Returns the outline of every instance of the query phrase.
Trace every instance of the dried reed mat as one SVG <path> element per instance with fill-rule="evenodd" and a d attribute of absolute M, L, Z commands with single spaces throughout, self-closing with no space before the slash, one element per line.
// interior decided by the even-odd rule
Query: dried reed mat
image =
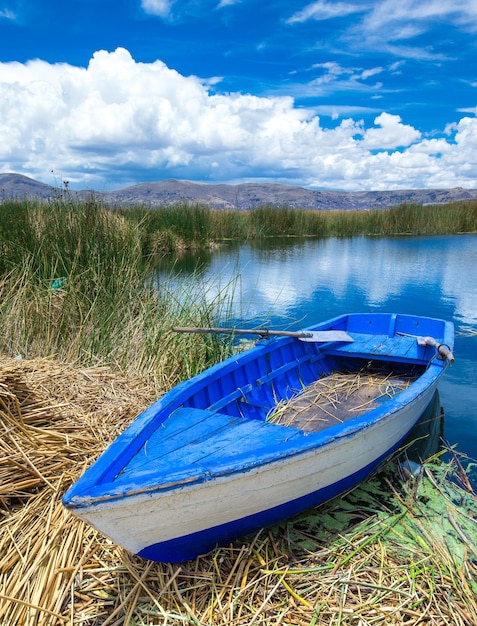
<path fill-rule="evenodd" d="M 60 499 L 66 489 L 106 446 L 152 399 L 152 384 L 144 380 L 129 381 L 102 368 L 82 369 L 48 360 L 24 361 L 0 358 L 0 625 L 5 626 L 102 626 L 165 625 L 264 626 L 347 625 L 351 626 L 419 624 L 476 626 L 477 622 L 476 547 L 477 499 L 440 475 L 442 465 L 430 466 L 409 486 L 398 479 L 395 463 L 348 495 L 287 522 L 242 539 L 194 561 L 176 565 L 151 563 L 130 555 L 64 511 Z"/>
<path fill-rule="evenodd" d="M 336 424 L 341 423 L 372 409 L 385 400 L 392 397 L 408 387 L 413 378 L 409 376 L 401 376 L 388 372 L 374 372 L 370 370 L 361 370 L 357 372 L 334 372 L 320 379 L 296 393 L 289 399 L 278 404 L 267 419 L 274 423 L 295 427 L 306 431 L 315 432 Z"/>

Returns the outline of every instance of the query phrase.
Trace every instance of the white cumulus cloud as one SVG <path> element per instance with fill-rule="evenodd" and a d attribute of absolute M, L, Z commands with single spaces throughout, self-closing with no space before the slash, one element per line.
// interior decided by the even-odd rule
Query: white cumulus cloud
<path fill-rule="evenodd" d="M 50 183 L 52 170 L 67 178 L 75 188 L 88 187 L 104 190 L 144 181 L 173 177 L 208 182 L 272 181 L 309 186 L 350 190 L 433 187 L 477 187 L 477 120 L 474 114 L 462 114 L 432 138 L 422 136 L 421 132 L 396 115 L 380 112 L 369 129 L 359 117 L 336 119 L 333 127 L 324 127 L 315 111 L 297 107 L 291 96 L 259 97 L 241 93 L 221 94 L 210 89 L 213 81 L 182 75 L 159 60 L 152 63 L 137 63 L 127 50 L 120 48 L 112 52 L 97 51 L 85 68 L 36 60 L 25 63 L 0 63 L 0 171 L 20 172 Z"/>
<path fill-rule="evenodd" d="M 420 139 L 421 133 L 411 126 L 403 124 L 400 116 L 389 114 L 383 111 L 373 122 L 380 128 L 373 128 L 369 129 L 364 133 L 363 144 L 367 149 L 394 149 L 400 147 L 406 147 Z"/>

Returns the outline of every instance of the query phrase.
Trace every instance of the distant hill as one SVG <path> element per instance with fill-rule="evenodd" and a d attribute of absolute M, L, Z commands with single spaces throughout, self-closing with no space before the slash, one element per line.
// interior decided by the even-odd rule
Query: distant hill
<path fill-rule="evenodd" d="M 47 185 L 25 176 L 13 173 L 8 173 L 4 174 L 0 174 L 0 198 L 15 198 L 19 199 L 28 198 L 32 198 L 47 199 L 53 196 L 53 188 Z"/>
<path fill-rule="evenodd" d="M 264 204 L 297 208 L 327 210 L 366 210 L 380 208 L 387 208 L 405 203 L 430 204 L 443 204 L 455 201 L 477 199 L 477 189 L 437 189 L 349 192 L 306 189 L 302 187 L 271 183 L 246 183 L 234 185 L 224 184 L 204 184 L 170 179 L 161 182 L 143 183 L 115 191 L 107 192 L 97 192 L 93 190 L 71 191 L 72 197 L 79 200 L 94 196 L 111 205 L 126 207 L 136 205 L 156 207 L 181 202 L 201 203 L 213 208 L 246 210 Z M 19 174 L 0 174 L 0 198 L 28 198 L 51 199 L 61 194 L 63 189 L 53 187 Z"/>

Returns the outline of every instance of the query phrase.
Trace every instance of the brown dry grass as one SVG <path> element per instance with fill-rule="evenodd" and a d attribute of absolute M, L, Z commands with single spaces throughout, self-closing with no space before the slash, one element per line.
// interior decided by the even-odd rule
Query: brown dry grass
<path fill-rule="evenodd" d="M 217 626 L 311 625 L 316 624 L 360 626 L 392 624 L 475 625 L 477 621 L 476 547 L 477 507 L 475 497 L 445 481 L 435 481 L 433 473 L 426 469 L 420 480 L 403 491 L 401 482 L 394 482 L 393 472 L 382 474 L 347 496 L 288 522 L 232 544 L 197 560 L 178 565 L 150 563 L 128 554 L 63 510 L 60 499 L 67 487 L 104 448 L 154 398 L 154 382 L 144 379 L 128 380 L 104 368 L 79 368 L 49 360 L 17 360 L 0 357 L 0 625 L 5 626 L 37 626 L 76 625 L 90 626 L 207 624 Z"/>
<path fill-rule="evenodd" d="M 397 376 L 391 372 L 375 372 L 366 369 L 359 372 L 334 372 L 327 376 L 319 379 L 299 392 L 293 397 L 276 405 L 271 414 L 267 419 L 274 423 L 295 427 L 305 431 L 316 432 L 353 418 L 375 408 L 385 399 L 392 397 L 409 386 L 412 377 Z"/>

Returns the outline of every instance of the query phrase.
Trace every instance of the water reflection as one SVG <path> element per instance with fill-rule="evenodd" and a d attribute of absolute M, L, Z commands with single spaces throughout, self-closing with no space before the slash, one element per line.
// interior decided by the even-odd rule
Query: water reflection
<path fill-rule="evenodd" d="M 213 253 L 211 250 L 207 250 L 194 251 L 186 250 L 176 255 L 166 255 L 162 257 L 158 257 L 156 261 L 156 267 L 158 272 L 163 275 L 174 273 L 180 273 L 184 275 L 199 274 L 206 272 L 212 261 Z"/>
<path fill-rule="evenodd" d="M 433 314 L 456 319 L 460 324 L 477 325 L 477 285 L 475 275 L 477 260 L 477 235 L 464 236 L 407 238 L 379 238 L 357 237 L 348 239 L 298 240 L 290 238 L 260 241 L 252 245 L 238 246 L 223 246 L 216 251 L 184 256 L 174 261 L 173 267 L 176 272 L 189 273 L 196 272 L 209 286 L 211 300 L 226 289 L 238 289 L 241 297 L 233 298 L 237 303 L 236 317 L 258 319 L 271 318 L 276 322 L 288 323 L 292 319 L 309 325 L 317 319 L 353 310 L 382 309 L 419 314 Z M 167 271 L 164 261 L 161 271 Z"/>

